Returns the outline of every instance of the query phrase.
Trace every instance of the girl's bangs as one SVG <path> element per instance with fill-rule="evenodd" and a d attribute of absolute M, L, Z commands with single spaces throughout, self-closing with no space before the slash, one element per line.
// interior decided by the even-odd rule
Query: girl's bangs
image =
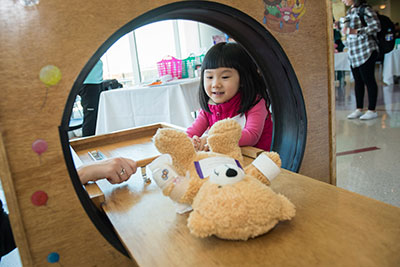
<path fill-rule="evenodd" d="M 208 55 L 207 59 L 204 60 L 202 64 L 203 69 L 215 69 L 223 67 L 228 68 L 233 68 L 237 69 L 237 62 L 233 59 L 226 53 L 224 53 L 221 51 L 214 51 L 216 52 L 209 55 Z"/>

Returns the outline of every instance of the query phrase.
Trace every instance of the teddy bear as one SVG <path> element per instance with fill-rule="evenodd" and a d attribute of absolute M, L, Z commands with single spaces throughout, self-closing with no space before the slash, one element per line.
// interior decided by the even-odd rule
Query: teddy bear
<path fill-rule="evenodd" d="M 195 151 L 193 144 L 185 132 L 171 128 L 160 128 L 152 139 L 161 155 L 147 166 L 152 173 L 153 179 L 161 189 L 164 195 L 170 197 L 178 206 L 178 213 L 190 212 L 187 225 L 193 235 L 202 238 L 214 235 L 222 239 L 239 240 L 246 240 L 268 232 L 280 221 L 289 220 L 295 216 L 295 206 L 284 196 L 276 193 L 269 187 L 270 181 L 279 174 L 281 165 L 279 154 L 275 152 L 263 152 L 252 163 L 245 167 L 241 150 L 238 144 L 241 136 L 241 126 L 233 119 L 224 119 L 214 124 L 209 130 L 207 141 L 210 151 Z"/>

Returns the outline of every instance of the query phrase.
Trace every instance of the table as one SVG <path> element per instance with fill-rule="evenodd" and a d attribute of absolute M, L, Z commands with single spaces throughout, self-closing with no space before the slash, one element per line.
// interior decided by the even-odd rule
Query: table
<path fill-rule="evenodd" d="M 335 71 L 351 71 L 350 64 L 348 58 L 348 53 L 346 52 L 341 52 L 339 53 L 335 53 L 334 56 L 334 67 Z"/>
<path fill-rule="evenodd" d="M 102 134 L 138 126 L 161 122 L 166 122 L 183 127 L 187 127 L 191 125 L 194 119 L 191 113 L 197 111 L 200 107 L 198 100 L 199 78 L 193 78 L 169 82 L 164 85 L 154 86 L 144 86 L 136 88 L 125 88 L 106 91 L 102 92 L 100 96 L 96 129 L 96 134 Z"/>
<path fill-rule="evenodd" d="M 346 72 L 349 72 L 350 76 L 349 75 L 350 81 L 353 81 L 353 76 L 352 74 L 347 52 L 340 52 L 338 53 L 334 53 L 334 64 L 335 76 L 335 80 L 339 80 L 340 84 L 340 87 L 344 87 L 345 81 L 344 83 L 345 79 Z M 339 72 L 342 72 L 340 76 L 339 77 Z"/>
<path fill-rule="evenodd" d="M 388 85 L 394 84 L 394 76 L 400 76 L 400 49 L 395 49 L 390 52 L 386 54 L 385 53 L 383 68 L 383 82 Z"/>
<path fill-rule="evenodd" d="M 296 216 L 290 221 L 281 222 L 269 233 L 247 241 L 228 241 L 213 237 L 202 239 L 192 236 L 186 226 L 188 214 L 178 215 L 171 200 L 163 195 L 155 183 L 145 185 L 138 172 L 126 182 L 118 185 L 111 185 L 105 179 L 97 182 L 106 197 L 102 207 L 131 257 L 140 266 L 323 266 L 398 266 L 400 259 L 400 208 L 395 207 L 304 176 L 283 170 L 281 174 L 273 180 L 271 186 L 274 191 L 288 197 L 296 207 Z M 138 132 L 130 130 L 86 138 L 70 143 L 84 162 L 88 160 L 87 151 L 94 149 L 103 149 L 105 154 L 120 156 L 130 155 L 132 149 L 126 149 L 137 144 L 151 146 L 151 137 L 155 130 L 154 125 Z M 140 146 L 137 151 L 144 150 Z"/>

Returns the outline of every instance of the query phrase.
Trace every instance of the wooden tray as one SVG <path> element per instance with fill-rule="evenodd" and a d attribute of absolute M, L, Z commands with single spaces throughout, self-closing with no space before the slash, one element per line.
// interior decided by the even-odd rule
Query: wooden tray
<path fill-rule="evenodd" d="M 94 161 L 89 155 L 89 152 L 96 151 L 100 151 L 106 158 L 121 157 L 131 158 L 137 162 L 137 166 L 142 168 L 142 174 L 145 175 L 145 166 L 154 160 L 160 154 L 157 150 L 151 140 L 159 128 L 172 128 L 185 131 L 185 128 L 166 123 L 159 123 L 140 127 L 137 127 L 107 134 L 71 140 L 71 146 L 84 164 L 90 163 Z M 101 205 L 105 200 L 104 194 L 97 183 L 90 183 L 84 186 L 92 200 L 99 209 Z M 244 161 L 246 165 L 256 158 L 263 150 L 252 147 L 243 147 L 242 152 L 244 156 Z"/>

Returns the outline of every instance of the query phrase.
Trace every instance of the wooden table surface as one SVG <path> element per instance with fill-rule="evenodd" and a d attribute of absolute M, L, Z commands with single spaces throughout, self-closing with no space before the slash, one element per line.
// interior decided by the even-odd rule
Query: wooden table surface
<path fill-rule="evenodd" d="M 322 182 L 284 170 L 272 183 L 271 187 L 277 192 L 281 192 L 296 205 L 297 213 L 293 220 L 279 223 L 273 230 L 262 236 L 244 242 L 222 240 L 214 237 L 202 239 L 192 236 L 186 225 L 187 215 L 176 215 L 174 205 L 170 199 L 162 195 L 155 183 L 145 187 L 139 174 L 134 176 L 126 183 L 114 186 L 103 181 L 99 184 L 105 195 L 106 201 L 103 207 L 120 238 L 139 266 L 313 266 L 400 266 L 400 209 L 396 207 L 364 197 Z"/>
<path fill-rule="evenodd" d="M 291 221 L 281 222 L 269 233 L 247 241 L 228 241 L 213 237 L 202 239 L 192 236 L 186 225 L 188 215 L 176 214 L 174 205 L 170 199 L 164 196 L 154 182 L 146 186 L 139 171 L 126 182 L 118 185 L 111 185 L 105 179 L 97 182 L 106 197 L 103 208 L 126 248 L 139 266 L 314 266 L 400 266 L 400 208 L 383 203 L 289 171 L 284 170 L 272 183 L 272 189 L 287 196 L 296 206 L 296 215 Z"/>

